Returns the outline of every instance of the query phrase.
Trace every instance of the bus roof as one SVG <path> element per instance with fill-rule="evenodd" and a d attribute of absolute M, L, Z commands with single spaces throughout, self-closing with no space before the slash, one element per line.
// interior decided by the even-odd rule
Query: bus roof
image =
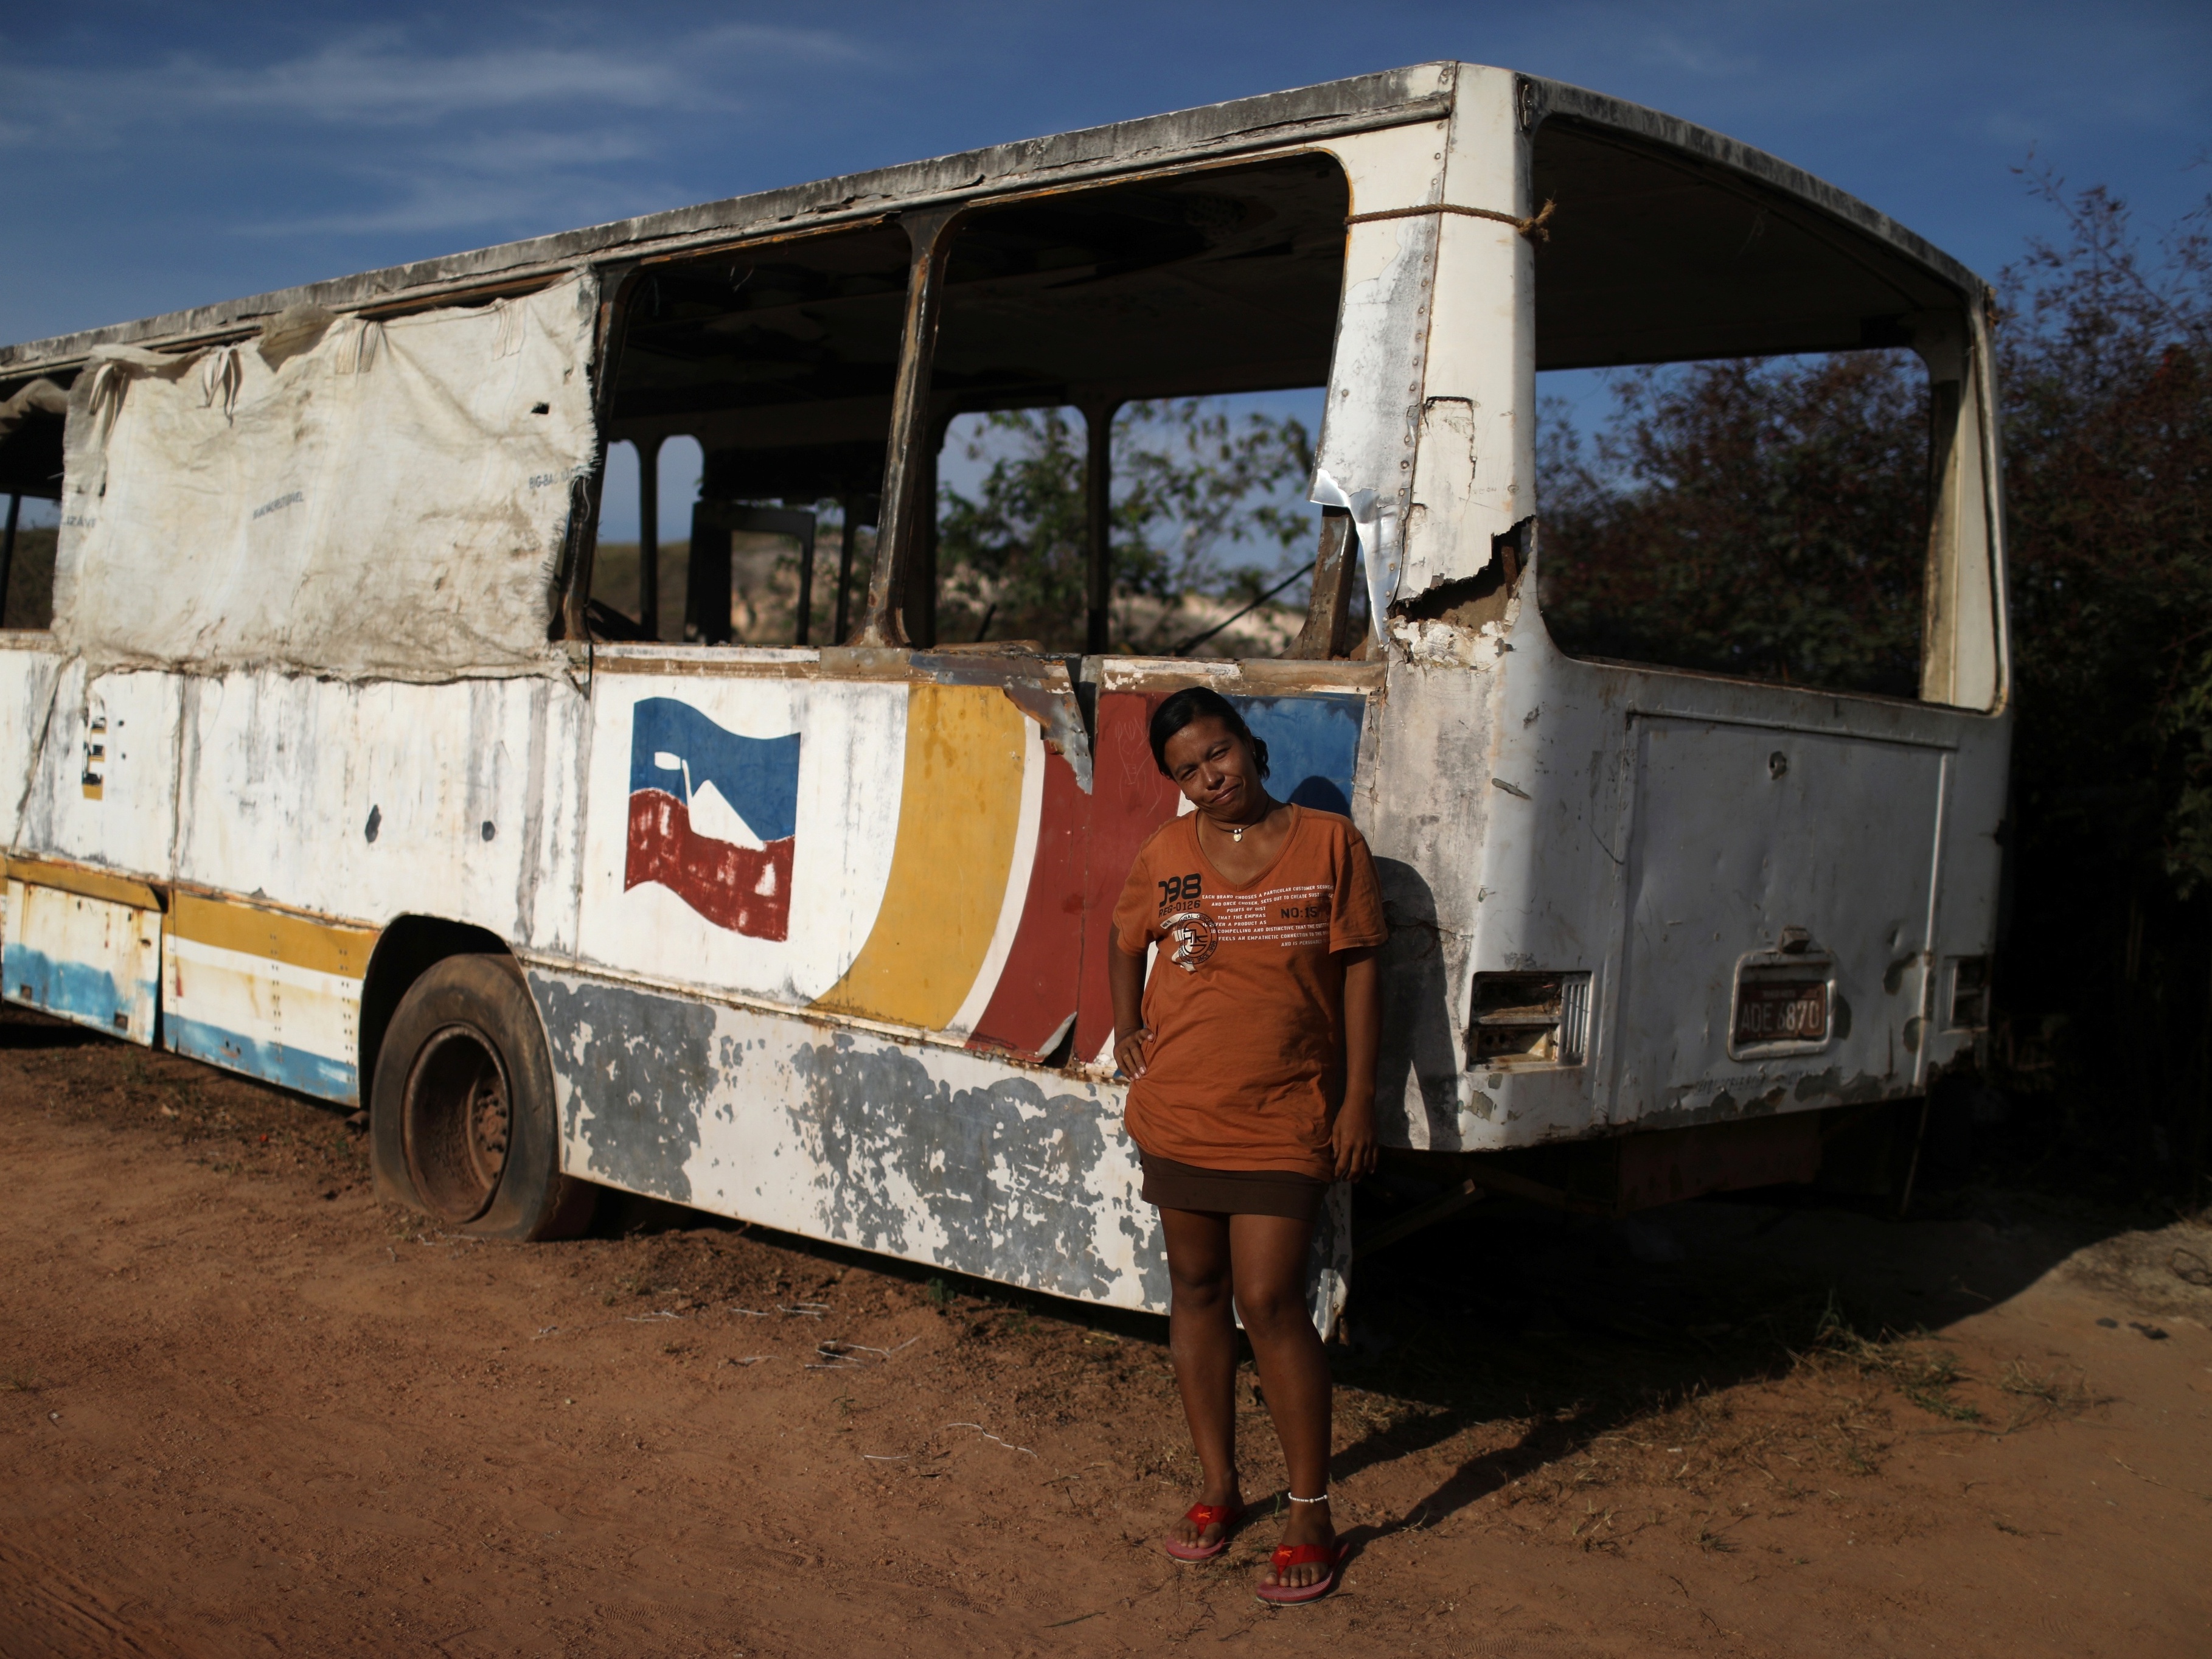
<path fill-rule="evenodd" d="M 578 264 L 665 254 L 870 218 L 915 209 L 1112 175 L 1136 164 L 1164 166 L 1276 149 L 1286 144 L 1449 116 L 1462 64 L 1436 62 L 873 170 L 515 241 L 0 349 L 0 380 L 74 368 L 101 345 L 159 347 L 242 337 L 289 307 L 309 303 L 339 312 L 394 312 L 534 284 Z M 1787 195 L 1883 244 L 1965 296 L 1979 295 L 1988 286 L 1969 269 L 1856 198 L 1765 152 L 1658 112 L 1559 82 L 1523 76 L 1525 111 L 1535 120 L 1559 116 L 1655 143 Z"/>

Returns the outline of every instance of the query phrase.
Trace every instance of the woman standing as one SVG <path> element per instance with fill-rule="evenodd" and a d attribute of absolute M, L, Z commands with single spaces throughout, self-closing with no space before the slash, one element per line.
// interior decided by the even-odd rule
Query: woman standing
<path fill-rule="evenodd" d="M 1370 1174 L 1376 1160 L 1373 1103 L 1381 1003 L 1373 950 L 1387 935 L 1372 860 L 1361 835 L 1345 817 L 1274 800 L 1266 790 L 1267 751 L 1226 699 L 1195 688 L 1167 697 L 1150 721 L 1154 760 L 1196 809 L 1159 829 L 1139 851 L 1115 910 L 1111 969 L 1118 1064 L 1132 1080 L 1126 1121 L 1142 1156 L 1145 1199 L 1158 1206 L 1171 1276 L 1170 1351 L 1205 1483 L 1198 1500 L 1164 1540 L 1170 1555 L 1193 1562 L 1218 1556 L 1243 1512 L 1235 1447 L 1233 1298 L 1250 1340 L 1289 1475 L 1287 1525 L 1255 1594 L 1273 1604 L 1315 1601 L 1334 1587 L 1340 1557 L 1328 1502 L 1332 1390 L 1325 1355 L 1303 1298 L 1313 1226 L 1329 1182 Z M 1146 951 L 1157 944 L 1159 954 L 1147 981 Z"/>

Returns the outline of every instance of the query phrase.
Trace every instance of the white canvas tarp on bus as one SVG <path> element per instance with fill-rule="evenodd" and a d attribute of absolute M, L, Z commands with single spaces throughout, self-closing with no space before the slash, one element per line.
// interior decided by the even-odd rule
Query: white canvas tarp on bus
<path fill-rule="evenodd" d="M 63 521 L 56 564 L 54 629 L 61 642 L 97 665 L 141 663 L 211 670 L 274 665 L 350 678 L 432 679 L 459 673 L 545 672 L 564 659 L 548 638 L 574 482 L 589 472 L 595 454 L 590 375 L 597 290 L 581 274 L 526 295 L 379 320 L 285 313 L 255 340 L 173 356 L 125 347 L 97 350 L 70 395 Z"/>

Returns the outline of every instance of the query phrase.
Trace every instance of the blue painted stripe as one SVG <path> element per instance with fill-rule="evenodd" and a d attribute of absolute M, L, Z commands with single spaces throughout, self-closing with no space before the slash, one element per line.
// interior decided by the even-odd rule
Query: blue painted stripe
<path fill-rule="evenodd" d="M 170 1014 L 164 1020 L 163 1044 L 176 1053 L 258 1078 L 317 1098 L 348 1104 L 358 1103 L 358 1074 L 355 1065 L 282 1045 L 258 1042 L 202 1022 L 180 1018 Z"/>
<path fill-rule="evenodd" d="M 1268 791 L 1279 799 L 1350 817 L 1350 798 L 1366 704 L 1363 696 L 1320 696 L 1231 697 L 1255 737 L 1268 745 Z"/>
<path fill-rule="evenodd" d="M 4 998 L 110 1031 L 118 1030 L 114 1017 L 120 1012 L 127 1018 L 137 998 L 153 998 L 158 988 L 151 983 L 140 987 L 135 994 L 120 988 L 109 971 L 85 963 L 52 958 L 46 953 L 12 941 L 0 947 L 0 978 L 4 978 Z"/>

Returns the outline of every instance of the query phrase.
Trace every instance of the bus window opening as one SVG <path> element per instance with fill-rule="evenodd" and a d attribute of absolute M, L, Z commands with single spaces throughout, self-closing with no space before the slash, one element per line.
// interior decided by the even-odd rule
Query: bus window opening
<path fill-rule="evenodd" d="M 1327 155 L 1305 155 L 1042 197 L 976 211 L 950 231 L 945 307 L 932 362 L 930 457 L 939 507 L 908 582 L 907 634 L 918 643 L 972 644 L 1024 640 L 1048 652 L 1248 656 L 1283 655 L 1302 629 L 1323 514 L 1304 501 L 1338 312 L 1348 190 L 1340 167 Z"/>
<path fill-rule="evenodd" d="M 1535 195 L 1558 202 L 1549 239 L 1536 246 L 1540 611 L 1554 641 L 1574 656 L 1842 690 L 1984 706 L 1994 697 L 1994 617 L 1979 483 L 1979 424 L 1960 320 L 1964 298 L 1927 271 L 1807 204 L 1687 155 L 1559 119 L 1540 128 L 1534 144 Z"/>
<path fill-rule="evenodd" d="M 679 637 L 700 644 L 817 644 L 835 642 L 865 595 L 899 355 L 909 252 L 906 234 L 893 225 L 772 241 L 643 268 L 629 287 L 608 438 L 648 450 L 678 434 L 696 440 L 702 454 L 698 500 L 686 503 L 650 490 L 656 535 L 684 539 L 682 565 L 661 557 L 648 592 L 641 556 L 594 569 L 595 623 L 607 637 Z M 648 498 L 641 489 L 639 533 L 643 539 Z"/>

